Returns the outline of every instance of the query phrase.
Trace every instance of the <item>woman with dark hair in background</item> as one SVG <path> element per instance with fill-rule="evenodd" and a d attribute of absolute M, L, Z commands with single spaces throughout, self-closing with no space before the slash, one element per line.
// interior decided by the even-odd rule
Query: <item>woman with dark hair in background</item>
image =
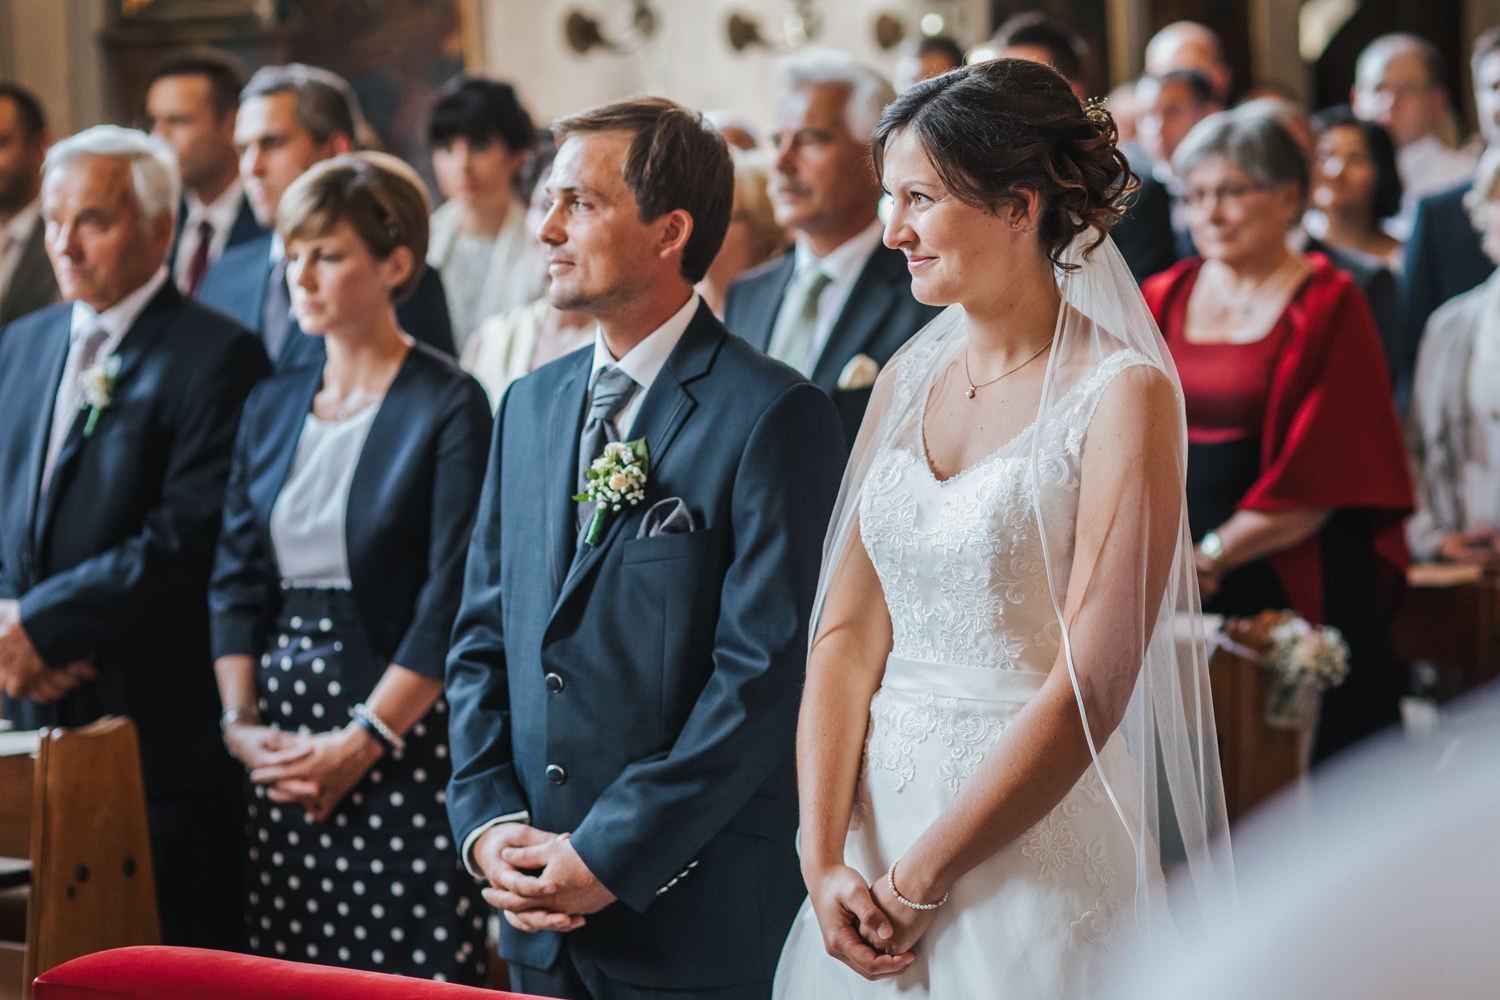
<path fill-rule="evenodd" d="M 525 224 L 526 204 L 518 179 L 532 155 L 535 138 L 532 120 L 508 83 L 466 75 L 451 81 L 432 108 L 428 125 L 434 171 L 445 202 L 432 214 L 427 264 L 442 275 L 452 320 L 457 356 L 462 357 L 471 335 L 485 318 L 523 305 L 538 297 L 542 289 L 531 261 Z"/>
<path fill-rule="evenodd" d="M 1313 117 L 1318 130 L 1308 231 L 1331 245 L 1347 248 L 1377 259 L 1395 273 L 1400 273 L 1403 244 L 1383 229 L 1381 223 L 1399 214 L 1403 190 L 1391 137 L 1380 125 L 1355 118 L 1347 110 Z"/>
<path fill-rule="evenodd" d="M 277 229 L 286 245 L 291 303 L 302 331 L 326 339 L 326 363 L 263 381 L 247 400 L 236 443 L 209 599 L 226 746 L 248 771 L 251 880 L 248 917 L 251 950 L 268 956 L 479 984 L 485 977 L 484 906 L 478 888 L 459 864 L 443 806 L 449 764 L 444 668 L 486 456 L 491 419 L 480 387 L 447 358 L 418 343 L 398 325 L 393 305 L 420 277 L 427 240 L 428 203 L 416 173 L 393 157 L 367 152 L 333 158 L 311 168 L 287 189 L 278 208 Z"/>
<path fill-rule="evenodd" d="M 1301 146 L 1277 118 L 1249 107 L 1210 116 L 1194 127 L 1173 156 L 1190 230 L 1200 254 L 1147 281 L 1143 289 L 1176 363 L 1185 396 L 1188 430 L 1188 510 L 1205 610 L 1240 617 L 1288 607 L 1312 623 L 1338 626 L 1351 648 L 1351 673 L 1343 685 L 1325 693 L 1314 753 L 1320 759 L 1396 721 L 1402 685 L 1391 650 L 1389 610 L 1407 558 L 1400 525 L 1412 505 L 1412 489 L 1380 340 L 1368 306 L 1349 276 L 1320 255 L 1290 251 L 1287 234 L 1304 213 L 1309 169 Z"/>

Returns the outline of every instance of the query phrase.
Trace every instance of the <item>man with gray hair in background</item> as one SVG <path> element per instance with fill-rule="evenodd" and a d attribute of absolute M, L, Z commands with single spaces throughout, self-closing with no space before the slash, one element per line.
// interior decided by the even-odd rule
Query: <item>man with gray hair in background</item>
<path fill-rule="evenodd" d="M 99 125 L 52 146 L 43 168 L 42 210 L 46 248 L 65 302 L 28 315 L 0 331 L 0 514 L 0 682 L 4 688 L 3 717 L 22 728 L 84 725 L 106 715 L 128 715 L 138 729 L 163 940 L 168 943 L 233 949 L 242 943 L 243 806 L 236 769 L 222 746 L 209 640 L 207 584 L 241 404 L 270 366 L 257 340 L 239 325 L 181 295 L 165 267 L 180 191 L 175 155 L 165 142 L 134 130 Z"/>
<path fill-rule="evenodd" d="M 880 366 L 939 310 L 913 299 L 905 255 L 884 246 L 877 210 L 882 192 L 870 159 L 869 142 L 884 106 L 896 97 L 888 81 L 840 52 L 816 52 L 788 58 L 778 66 L 779 97 L 774 123 L 775 162 L 769 186 L 777 223 L 795 234 L 794 250 L 750 273 L 730 288 L 725 305 L 725 325 L 753 345 L 803 373 L 835 400 L 849 442 L 854 440 Z"/>
<path fill-rule="evenodd" d="M 1409 237 L 1417 202 L 1425 196 L 1463 182 L 1471 177 L 1477 159 L 1467 151 L 1452 148 L 1438 134 L 1450 112 L 1447 92 L 1442 82 L 1443 66 L 1438 50 L 1428 41 L 1414 34 L 1392 33 L 1375 39 L 1361 51 L 1356 63 L 1355 80 L 1349 95 L 1354 115 L 1385 127 L 1397 149 L 1397 164 L 1403 187 L 1402 211 L 1385 225 L 1388 231 L 1403 242 Z"/>
<path fill-rule="evenodd" d="M 295 63 L 260 68 L 242 90 L 235 128 L 240 177 L 257 222 L 274 230 L 277 207 L 284 191 L 313 164 L 356 149 L 364 124 L 358 101 L 346 80 L 325 69 Z M 199 291 L 200 300 L 230 316 L 260 335 L 278 373 L 324 363 L 323 339 L 304 335 L 291 312 L 284 249 L 277 233 L 270 232 L 227 249 L 208 271 Z M 410 297 L 398 305 L 397 315 L 404 332 L 450 356 L 455 351 L 445 293 L 437 273 L 419 263 L 423 273 Z"/>

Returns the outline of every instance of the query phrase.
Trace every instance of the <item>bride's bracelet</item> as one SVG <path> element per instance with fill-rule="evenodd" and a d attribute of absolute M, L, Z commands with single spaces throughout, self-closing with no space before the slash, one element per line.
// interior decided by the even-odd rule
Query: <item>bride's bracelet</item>
<path fill-rule="evenodd" d="M 887 883 L 890 890 L 895 899 L 909 908 L 920 911 L 930 911 L 938 909 L 948 901 L 951 891 L 945 891 L 941 899 L 932 903 L 921 903 L 908 899 L 900 893 L 895 884 L 894 874 L 900 859 L 899 857 L 892 862 L 887 874 Z"/>

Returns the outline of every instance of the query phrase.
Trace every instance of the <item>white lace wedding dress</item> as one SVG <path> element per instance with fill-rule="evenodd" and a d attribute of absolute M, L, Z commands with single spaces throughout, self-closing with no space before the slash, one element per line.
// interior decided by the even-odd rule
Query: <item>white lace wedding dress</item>
<path fill-rule="evenodd" d="M 1120 350 L 1086 373 L 1025 431 L 978 463 L 940 482 L 927 462 L 920 425 L 874 458 L 859 508 L 861 535 L 882 584 L 895 638 L 881 686 L 872 701 L 865 753 L 846 850 L 847 862 L 873 883 L 953 799 L 1052 668 L 1061 638 L 1048 590 L 1032 499 L 1031 433 L 1038 435 L 1041 506 L 1052 538 L 1072 538 L 1078 508 L 1081 447 L 1100 397 L 1115 375 L 1146 358 Z M 870 983 L 825 953 L 815 915 L 806 902 L 796 918 L 778 966 L 774 995 L 789 1000 L 886 996 L 1023 1000 L 1090 997 L 1123 938 L 1136 888 L 1136 850 L 1092 766 L 1062 802 L 1022 836 L 961 878 L 917 948 L 918 959 L 897 979 Z M 1126 809 L 1139 800 L 1138 778 L 1119 736 L 1107 741 L 1099 757 L 1112 788 Z M 921 406 L 902 376 L 923 370 L 925 359 L 911 356 L 896 374 L 893 406 Z M 1062 558 L 1053 564 L 1071 565 L 1071 548 Z M 1145 878 L 1160 883 L 1159 869 Z"/>

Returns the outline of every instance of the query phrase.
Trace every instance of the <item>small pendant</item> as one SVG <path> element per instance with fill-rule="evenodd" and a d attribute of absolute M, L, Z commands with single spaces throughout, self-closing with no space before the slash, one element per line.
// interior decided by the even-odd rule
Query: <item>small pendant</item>
<path fill-rule="evenodd" d="M 974 399 L 976 392 L 976 386 L 971 385 L 966 389 L 965 394 L 968 399 Z"/>

